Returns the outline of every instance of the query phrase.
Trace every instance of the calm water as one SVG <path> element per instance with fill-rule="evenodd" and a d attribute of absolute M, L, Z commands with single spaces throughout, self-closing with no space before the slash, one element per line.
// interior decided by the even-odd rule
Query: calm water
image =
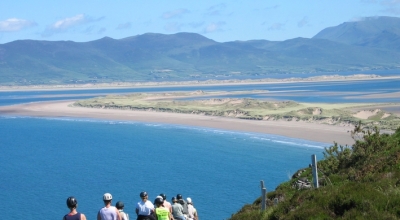
<path fill-rule="evenodd" d="M 98 210 L 102 205 L 102 195 L 106 192 L 112 193 L 115 201 L 121 200 L 125 202 L 126 211 L 135 216 L 134 211 L 135 203 L 139 201 L 139 192 L 146 189 L 152 201 L 160 193 L 166 193 L 168 199 L 180 192 L 185 197 L 192 197 L 202 219 L 225 219 L 238 210 L 245 204 L 253 202 L 260 194 L 259 181 L 265 179 L 268 190 L 273 190 L 280 182 L 288 180 L 293 173 L 300 168 L 309 166 L 312 154 L 317 154 L 322 159 L 321 153 L 327 144 L 262 134 L 229 132 L 211 129 L 155 124 L 130 123 L 114 121 L 103 121 L 65 118 L 61 119 L 43 119 L 24 117 L 0 117 L 0 158 L 1 164 L 0 175 L 2 180 L 0 198 L 6 198 L 6 205 L 0 207 L 3 219 L 26 219 L 26 215 L 33 219 L 57 219 L 67 212 L 65 201 L 68 196 L 75 195 L 79 202 L 79 210 L 83 212 L 91 219 L 95 219 Z"/>
<path fill-rule="evenodd" d="M 81 99 L 110 94 L 124 94 L 138 92 L 160 92 L 193 91 L 197 90 L 210 91 L 235 91 L 258 90 L 268 90 L 268 93 L 258 94 L 247 94 L 220 96 L 213 96 L 209 98 L 233 97 L 240 98 L 255 98 L 264 99 L 291 100 L 301 102 L 327 102 L 332 103 L 355 102 L 400 102 L 400 97 L 384 98 L 377 98 L 359 99 L 355 98 L 349 99 L 348 96 L 356 96 L 360 93 L 367 94 L 384 94 L 400 91 L 400 79 L 384 80 L 367 80 L 343 82 L 318 82 L 296 83 L 263 84 L 251 85 L 235 85 L 213 86 L 174 87 L 135 88 L 115 89 L 83 90 L 51 91 L 0 92 L 0 105 L 8 105 L 38 101 L 64 100 L 71 99 Z"/>
<path fill-rule="evenodd" d="M 67 211 L 64 200 L 71 195 L 76 196 L 79 202 L 79 210 L 86 214 L 89 219 L 95 219 L 97 212 L 102 205 L 102 196 L 106 191 L 114 195 L 114 203 L 119 200 L 125 201 L 126 211 L 135 217 L 134 211 L 135 203 L 139 201 L 139 191 L 147 190 L 152 201 L 158 193 L 166 193 L 168 199 L 180 192 L 185 197 L 192 197 L 202 219 L 225 219 L 240 209 L 244 204 L 253 202 L 260 194 L 259 181 L 265 180 L 267 188 L 271 191 L 280 183 L 289 179 L 292 174 L 300 168 L 308 166 L 312 154 L 318 154 L 318 159 L 322 159 L 323 148 L 331 143 L 319 143 L 279 136 L 250 133 L 241 133 L 202 128 L 169 125 L 67 118 L 0 117 L 0 159 L 1 163 L 0 176 L 2 183 L 0 189 L 0 198 L 4 198 L 6 204 L 0 207 L 3 218 L 36 219 L 60 219 Z M 395 92 L 400 90 L 400 80 L 380 80 L 376 81 L 362 81 L 319 83 L 295 83 L 235 86 L 211 86 L 160 88 L 90 90 L 56 91 L 0 92 L 0 105 L 7 105 L 39 101 L 74 99 L 110 94 L 120 94 L 136 92 L 185 91 L 193 90 L 216 91 L 269 90 L 271 94 L 258 94 L 262 98 L 315 102 L 343 102 L 347 100 L 343 92 L 374 94 Z M 370 98 L 351 101 L 366 102 L 384 102 L 384 99 Z M 388 100 L 400 102 L 399 97 L 395 97 Z M 243 95 L 250 98 L 255 95 Z"/>

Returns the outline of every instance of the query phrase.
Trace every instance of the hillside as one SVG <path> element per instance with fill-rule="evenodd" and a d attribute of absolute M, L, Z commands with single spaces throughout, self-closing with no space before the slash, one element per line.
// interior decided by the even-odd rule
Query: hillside
<path fill-rule="evenodd" d="M 267 208 L 265 212 L 260 211 L 261 207 L 261 199 L 259 198 L 252 204 L 245 205 L 241 210 L 231 216 L 230 220 L 242 220 L 255 219 L 259 220 L 278 219 L 400 219 L 400 213 L 400 132 L 399 127 L 393 135 L 381 134 L 378 129 L 368 130 L 362 129 L 360 125 L 351 133 L 356 142 L 352 147 L 333 145 L 324 151 L 325 159 L 317 162 L 320 188 L 312 188 L 312 181 L 311 168 L 304 168 L 295 173 L 290 181 L 283 183 L 267 194 Z"/>
<path fill-rule="evenodd" d="M 346 22 L 337 26 L 333 27 L 327 28 L 323 30 L 313 37 L 313 39 L 325 39 L 350 45 L 367 46 L 371 47 L 384 48 L 397 51 L 400 49 L 400 19 L 393 17 L 367 17 L 358 21 L 350 22 Z"/>
<path fill-rule="evenodd" d="M 120 82 L 187 80 L 205 80 L 209 79 L 266 77 L 271 74 L 353 71 L 361 71 L 379 69 L 400 69 L 400 54 L 399 43 L 400 18 L 392 17 L 379 17 L 375 19 L 366 19 L 361 22 L 348 22 L 341 25 L 323 30 L 313 38 L 296 38 L 283 41 L 252 40 L 248 41 L 216 42 L 201 35 L 193 33 L 178 33 L 169 35 L 153 33 L 144 34 L 121 39 L 114 39 L 107 37 L 97 40 L 88 42 L 20 40 L 0 45 L 0 85 L 7 85 L 58 84 Z"/>

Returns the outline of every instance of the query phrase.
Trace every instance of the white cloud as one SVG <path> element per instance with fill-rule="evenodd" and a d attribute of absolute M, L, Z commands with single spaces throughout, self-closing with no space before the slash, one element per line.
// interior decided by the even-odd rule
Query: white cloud
<path fill-rule="evenodd" d="M 56 22 L 50 26 L 50 29 L 57 30 L 64 30 L 74 26 L 79 25 L 85 22 L 86 20 L 84 15 L 83 14 L 79 14 L 73 17 L 65 18 Z"/>
<path fill-rule="evenodd" d="M 96 19 L 88 17 L 83 14 L 78 14 L 78 15 L 71 17 L 66 18 L 59 20 L 52 24 L 47 27 L 42 34 L 42 37 L 46 37 L 50 36 L 54 34 L 65 32 L 72 28 L 85 24 L 99 21 L 105 18 L 104 16 L 102 17 L 96 18 Z M 89 27 L 82 31 L 82 32 L 87 34 L 91 33 L 91 28 Z"/>
<path fill-rule="evenodd" d="M 11 18 L 3 21 L 0 21 L 0 32 L 12 32 L 22 30 L 22 29 L 34 26 L 36 26 L 36 23 L 27 20 L 15 18 Z"/>
<path fill-rule="evenodd" d="M 309 24 L 308 18 L 309 17 L 305 16 L 302 18 L 303 19 L 299 21 L 297 25 L 299 26 L 297 27 L 303 27 Z"/>
<path fill-rule="evenodd" d="M 219 22 L 215 23 L 212 23 L 208 25 L 207 25 L 203 31 L 205 33 L 210 33 L 219 31 L 223 31 L 223 26 L 227 23 L 223 22 Z"/>
<path fill-rule="evenodd" d="M 176 10 L 165 12 L 162 16 L 162 18 L 166 19 L 170 19 L 180 17 L 184 14 L 189 13 L 189 10 L 185 9 L 176 9 Z"/>

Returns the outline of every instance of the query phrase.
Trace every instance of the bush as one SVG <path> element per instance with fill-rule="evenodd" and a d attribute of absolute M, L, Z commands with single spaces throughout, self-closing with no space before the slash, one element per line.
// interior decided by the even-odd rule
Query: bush
<path fill-rule="evenodd" d="M 321 179 L 326 179 L 319 189 L 306 189 L 298 190 L 292 187 L 293 183 L 300 178 L 312 179 L 311 168 L 299 170 L 300 175 L 294 174 L 291 180 L 278 186 L 275 191 L 268 193 L 267 197 L 269 202 L 278 197 L 280 202 L 276 205 L 270 202 L 266 211 L 261 212 L 261 198 L 257 199 L 252 205 L 247 205 L 231 217 L 232 220 L 242 220 L 255 219 L 259 220 L 274 219 L 400 219 L 400 127 L 392 134 L 383 134 L 376 128 L 369 130 L 362 128 L 360 123 L 352 132 L 352 136 L 357 142 L 352 146 L 340 146 L 336 143 L 332 146 L 325 149 L 324 159 L 318 162 Z"/>

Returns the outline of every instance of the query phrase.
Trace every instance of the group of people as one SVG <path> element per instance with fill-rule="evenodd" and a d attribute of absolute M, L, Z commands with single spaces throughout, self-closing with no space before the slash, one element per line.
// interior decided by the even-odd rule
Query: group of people
<path fill-rule="evenodd" d="M 171 199 L 172 203 L 168 202 L 166 195 L 162 193 L 154 199 L 154 204 L 148 200 L 148 196 L 147 192 L 141 192 L 140 195 L 141 200 L 136 205 L 135 211 L 137 215 L 137 220 L 199 220 L 197 210 L 193 207 L 192 199 L 188 197 L 186 201 L 183 198 L 181 194 L 179 194 Z M 120 200 L 112 207 L 112 195 L 106 192 L 103 196 L 104 207 L 100 209 L 97 215 L 97 220 L 129 220 L 129 216 L 128 213 L 124 212 L 124 203 Z M 78 203 L 75 197 L 68 197 L 66 202 L 70 212 L 63 217 L 63 220 L 86 220 L 86 216 L 84 214 L 77 211 L 77 207 Z"/>

